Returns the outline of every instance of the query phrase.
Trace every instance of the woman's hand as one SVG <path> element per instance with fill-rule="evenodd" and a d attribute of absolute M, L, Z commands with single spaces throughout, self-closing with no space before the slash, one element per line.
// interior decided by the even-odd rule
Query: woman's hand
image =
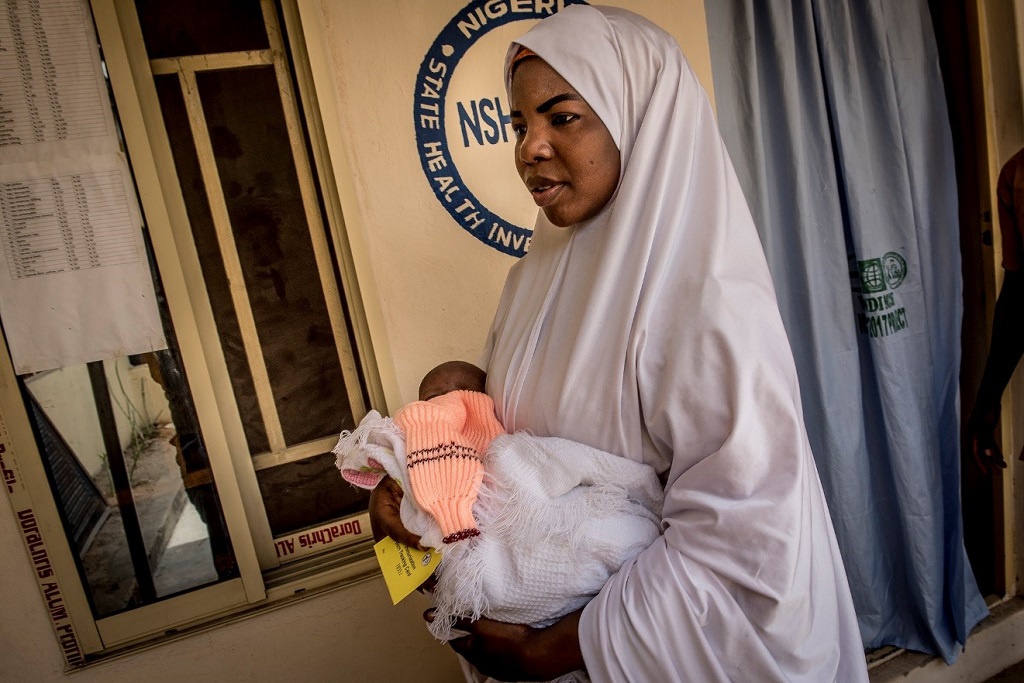
<path fill-rule="evenodd" d="M 541 629 L 482 618 L 476 621 L 457 620 L 453 628 L 466 632 L 466 636 L 448 642 L 451 647 L 484 675 L 502 681 L 548 681 L 584 667 L 578 636 L 578 625 L 582 609 L 566 616 L 551 626 Z M 432 609 L 423 614 L 426 620 L 433 621 Z"/>
<path fill-rule="evenodd" d="M 976 407 L 968 422 L 967 427 L 973 459 L 983 474 L 999 474 L 1007 465 L 1000 448 L 995 438 L 995 429 L 998 423 L 1000 412 L 1000 408 L 998 404 L 993 408 L 985 410 L 980 407 Z"/>
<path fill-rule="evenodd" d="M 401 486 L 390 477 L 385 477 L 380 482 L 371 492 L 368 511 L 370 518 L 371 530 L 375 541 L 379 541 L 387 536 L 408 546 L 425 550 L 420 544 L 420 537 L 414 534 L 405 528 L 401 520 L 400 509 L 403 493 Z"/>

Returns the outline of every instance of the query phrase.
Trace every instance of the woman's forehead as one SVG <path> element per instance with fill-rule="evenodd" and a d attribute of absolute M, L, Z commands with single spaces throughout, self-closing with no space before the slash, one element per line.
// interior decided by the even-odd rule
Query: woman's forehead
<path fill-rule="evenodd" d="M 566 81 L 560 74 L 543 60 L 538 57 L 531 57 L 524 60 L 517 66 L 512 78 L 510 95 L 512 108 L 524 114 L 523 107 L 535 108 L 547 102 L 550 98 L 565 94 L 572 95 L 581 100 L 583 99 L 571 84 Z"/>
<path fill-rule="evenodd" d="M 521 47 L 526 47 L 538 56 L 561 80 L 562 87 L 569 86 L 600 117 L 618 146 L 623 133 L 622 120 L 624 109 L 624 86 L 627 80 L 624 76 L 621 47 L 608 21 L 600 11 L 590 6 L 573 5 L 538 23 L 526 34 L 512 43 L 506 55 L 506 67 L 510 71 Z M 516 80 L 524 69 L 535 66 L 537 59 L 525 58 L 518 63 L 507 86 L 513 109 L 520 109 L 525 90 L 516 87 Z"/>

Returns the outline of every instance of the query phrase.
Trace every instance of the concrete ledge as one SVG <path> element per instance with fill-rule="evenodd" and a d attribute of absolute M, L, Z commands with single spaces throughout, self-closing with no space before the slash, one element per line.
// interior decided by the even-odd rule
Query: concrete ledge
<path fill-rule="evenodd" d="M 943 659 L 909 651 L 903 651 L 870 670 L 871 683 L 982 683 L 1012 665 L 1024 659 L 1024 599 L 1016 597 L 990 607 L 992 613 L 976 627 L 969 637 L 964 651 L 952 666 L 946 665 Z"/>

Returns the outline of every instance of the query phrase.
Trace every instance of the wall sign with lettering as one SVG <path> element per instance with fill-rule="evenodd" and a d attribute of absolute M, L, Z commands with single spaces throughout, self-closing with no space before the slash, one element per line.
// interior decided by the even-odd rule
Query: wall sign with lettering
<path fill-rule="evenodd" d="M 517 257 L 526 254 L 533 229 L 519 226 L 536 213 L 536 208 L 501 206 L 489 199 L 489 186 L 517 181 L 512 156 L 513 136 L 501 72 L 502 57 L 510 41 L 530 28 L 526 25 L 514 26 L 518 22 L 541 19 L 573 4 L 586 4 L 579 0 L 474 0 L 457 13 L 438 35 L 422 61 L 416 80 L 413 113 L 417 147 L 422 169 L 438 201 L 460 227 L 496 250 Z"/>

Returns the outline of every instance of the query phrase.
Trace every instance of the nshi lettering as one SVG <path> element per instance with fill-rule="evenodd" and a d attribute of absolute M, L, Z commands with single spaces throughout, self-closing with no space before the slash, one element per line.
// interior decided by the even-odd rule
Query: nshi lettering
<path fill-rule="evenodd" d="M 511 125 L 510 112 L 506 113 L 500 97 L 482 98 L 478 100 L 472 100 L 466 105 L 462 102 L 457 102 L 458 119 L 464 147 L 471 147 L 470 134 L 477 145 L 506 143 L 510 140 L 509 132 Z"/>

